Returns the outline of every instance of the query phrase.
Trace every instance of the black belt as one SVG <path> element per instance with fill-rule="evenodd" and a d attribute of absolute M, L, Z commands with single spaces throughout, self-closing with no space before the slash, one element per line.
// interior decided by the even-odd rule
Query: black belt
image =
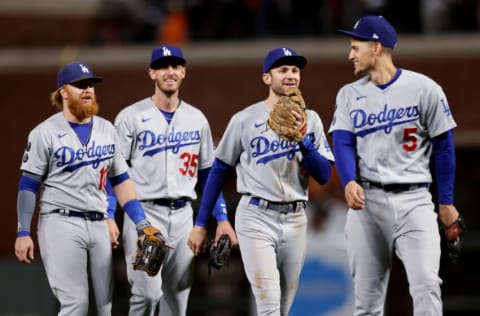
<path fill-rule="evenodd" d="M 162 206 L 166 206 L 173 210 L 179 209 L 185 207 L 191 200 L 187 198 L 181 198 L 179 199 L 160 199 L 146 200 L 142 200 L 142 202 L 149 202 Z"/>
<path fill-rule="evenodd" d="M 259 207 L 264 209 L 268 209 L 276 211 L 280 213 L 287 213 L 300 211 L 300 210 L 305 208 L 307 202 L 303 201 L 285 202 L 273 202 L 269 201 L 256 197 L 252 197 L 250 200 L 249 204 L 251 204 Z"/>
<path fill-rule="evenodd" d="M 82 218 L 86 220 L 96 221 L 100 221 L 106 219 L 107 215 L 103 213 L 99 212 L 89 211 L 91 212 L 79 212 L 66 209 L 57 209 L 50 212 L 53 213 L 58 213 L 61 215 L 66 216 L 77 217 Z"/>
<path fill-rule="evenodd" d="M 430 184 L 426 183 L 414 183 L 384 184 L 367 180 L 362 180 L 360 181 L 362 185 L 362 186 L 368 189 L 373 187 L 374 188 L 378 188 L 383 190 L 386 192 L 396 193 L 400 193 L 406 191 L 412 190 L 420 188 L 428 188 Z"/>

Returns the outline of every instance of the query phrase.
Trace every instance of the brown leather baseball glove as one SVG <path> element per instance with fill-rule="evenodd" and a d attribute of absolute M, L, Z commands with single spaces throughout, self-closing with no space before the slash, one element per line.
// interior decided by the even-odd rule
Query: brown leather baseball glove
<path fill-rule="evenodd" d="M 301 92 L 298 88 L 294 88 L 287 96 L 282 96 L 274 106 L 269 115 L 267 122 L 268 126 L 274 131 L 283 139 L 290 141 L 301 142 L 306 132 L 307 117 L 305 112 L 306 106 Z M 294 111 L 299 114 L 300 118 L 298 118 L 291 112 Z M 295 125 L 298 121 L 302 122 L 300 128 Z"/>
<path fill-rule="evenodd" d="M 158 229 L 152 226 L 148 226 L 141 230 L 137 243 L 137 251 L 133 261 L 133 269 L 145 271 L 149 276 L 153 276 L 157 275 L 165 257 L 171 247 L 167 246 L 165 243 L 164 237 Z"/>

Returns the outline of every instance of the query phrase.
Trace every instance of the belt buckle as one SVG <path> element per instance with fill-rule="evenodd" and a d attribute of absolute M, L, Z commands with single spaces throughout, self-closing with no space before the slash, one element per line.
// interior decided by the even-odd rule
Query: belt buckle
<path fill-rule="evenodd" d="M 171 199 L 170 201 L 169 199 L 169 208 L 173 210 L 175 209 L 175 200 Z"/>
<path fill-rule="evenodd" d="M 294 204 L 289 203 L 285 205 L 286 207 L 281 209 L 280 213 L 285 214 L 287 214 L 295 211 L 295 209 L 293 205 Z"/>

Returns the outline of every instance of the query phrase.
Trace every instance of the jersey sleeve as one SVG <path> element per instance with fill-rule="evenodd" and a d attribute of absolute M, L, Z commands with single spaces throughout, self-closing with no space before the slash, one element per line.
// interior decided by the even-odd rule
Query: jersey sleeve
<path fill-rule="evenodd" d="M 50 157 L 50 153 L 51 147 L 49 143 L 49 139 L 48 134 L 44 132 L 41 128 L 37 127 L 30 132 L 28 138 L 27 143 L 24 154 L 22 159 L 21 170 L 26 171 L 32 173 L 36 175 L 43 176 L 47 174 L 48 172 Z"/>
<path fill-rule="evenodd" d="M 317 112 L 311 110 L 307 110 L 308 116 L 307 120 L 309 120 L 307 124 L 312 125 L 312 129 L 314 134 L 314 140 L 313 142 L 319 154 L 327 159 L 332 162 L 334 161 L 333 153 L 327 139 L 322 121 Z"/>
<path fill-rule="evenodd" d="M 336 130 L 344 130 L 353 132 L 353 126 L 351 122 L 351 119 L 348 112 L 348 87 L 343 87 L 338 93 L 336 99 L 335 109 L 333 117 L 328 133 L 332 134 L 331 133 Z"/>
<path fill-rule="evenodd" d="M 117 176 L 128 171 L 128 166 L 126 161 L 121 151 L 119 148 L 120 141 L 119 140 L 119 135 L 114 132 L 115 140 L 115 151 L 112 164 L 108 174 L 110 178 L 111 177 Z"/>
<path fill-rule="evenodd" d="M 134 138 L 133 128 L 131 120 L 129 119 L 129 115 L 128 111 L 124 110 L 119 113 L 115 119 L 114 123 L 117 135 L 117 139 L 116 143 L 118 147 L 120 153 L 125 160 L 130 160 Z"/>
<path fill-rule="evenodd" d="M 427 128 L 430 138 L 433 138 L 443 133 L 456 127 L 457 126 L 455 122 L 445 94 L 442 88 L 438 84 L 434 83 L 429 90 L 424 96 L 423 104 L 426 109 L 422 111 L 424 123 L 423 123 Z"/>
<path fill-rule="evenodd" d="M 240 112 L 231 117 L 231 119 L 223 135 L 215 152 L 216 157 L 231 166 L 235 166 L 243 150 L 241 141 L 242 129 L 242 124 Z"/>
<path fill-rule="evenodd" d="M 211 132 L 210 125 L 205 117 L 205 121 L 203 125 L 200 149 L 200 153 L 199 168 L 200 170 L 208 168 L 212 166 L 214 158 L 214 147 L 213 138 Z"/>

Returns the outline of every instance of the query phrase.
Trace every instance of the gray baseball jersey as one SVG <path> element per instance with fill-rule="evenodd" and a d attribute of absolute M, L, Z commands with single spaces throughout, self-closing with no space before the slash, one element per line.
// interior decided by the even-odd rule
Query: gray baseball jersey
<path fill-rule="evenodd" d="M 163 115 L 153 103 L 150 98 L 146 98 L 120 111 L 114 122 L 119 135 L 120 149 L 125 159 L 131 163 L 130 175 L 134 182 L 139 200 L 147 200 L 161 198 L 168 198 L 173 199 L 183 197 L 196 199 L 195 186 L 197 182 L 198 170 L 208 168 L 212 165 L 214 157 L 213 149 L 214 147 L 210 129 L 207 119 L 200 110 L 182 101 L 169 125 Z"/>
<path fill-rule="evenodd" d="M 26 149 L 21 166 L 21 170 L 45 177 L 43 189 L 40 199 L 40 214 L 46 214 L 55 209 L 64 208 L 76 211 L 94 211 L 106 213 L 107 206 L 106 193 L 106 181 L 108 176 L 115 176 L 127 171 L 128 167 L 116 147 L 115 142 L 116 133 L 112 124 L 103 118 L 96 116 L 92 118 L 93 122 L 91 134 L 88 143 L 84 146 L 80 141 L 78 137 L 64 117 L 62 113 L 57 113 L 41 123 L 30 132 Z"/>
<path fill-rule="evenodd" d="M 270 111 L 265 103 L 261 101 L 235 114 L 232 118 L 216 150 L 216 156 L 221 160 L 230 165 L 236 165 L 237 179 L 237 191 L 242 194 L 248 194 L 272 201 L 306 201 L 308 197 L 308 176 L 302 172 L 300 162 L 302 158 L 297 142 L 282 141 L 273 130 L 267 128 L 266 123 Z M 334 159 L 324 133 L 322 121 L 316 112 L 307 109 L 307 133 L 320 154 L 332 162 Z"/>
<path fill-rule="evenodd" d="M 376 182 L 385 183 L 430 183 L 432 179 L 429 169 L 429 161 L 432 150 L 430 139 L 457 126 L 451 114 L 446 97 L 441 87 L 431 79 L 421 74 L 403 69 L 402 73 L 394 84 L 384 89 L 380 89 L 366 77 L 360 79 L 341 88 L 338 93 L 336 103 L 336 109 L 329 133 L 338 130 L 350 131 L 356 135 L 358 160 L 358 168 L 360 176 Z"/>
<path fill-rule="evenodd" d="M 106 190 L 107 177 L 118 175 L 127 171 L 128 167 L 115 145 L 116 132 L 112 124 L 106 120 L 97 116 L 92 117 L 92 129 L 87 143 L 84 146 L 61 112 L 57 113 L 41 123 L 30 132 L 27 146 L 20 169 L 43 177 L 43 189 L 40 196 L 40 214 L 38 224 L 38 240 L 42 259 L 50 285 L 61 306 L 60 315 L 87 314 L 89 296 L 88 271 L 90 271 L 96 300 L 97 314 L 106 316 L 111 314 L 113 286 L 112 280 L 112 252 L 111 241 L 106 222 L 102 220 L 90 221 L 83 218 L 66 216 L 52 212 L 57 209 L 65 209 L 70 211 L 85 212 L 95 211 L 106 214 L 107 207 Z"/>
<path fill-rule="evenodd" d="M 165 205 L 156 204 L 155 199 L 177 199 L 181 198 L 196 199 L 197 195 L 195 191 L 199 170 L 211 167 L 214 159 L 213 140 L 207 119 L 200 110 L 182 100 L 169 123 L 149 97 L 125 108 L 118 114 L 115 123 L 120 140 L 122 154 L 126 160 L 130 162 L 130 174 L 147 217 L 153 226 L 159 228 L 166 239 L 167 244 L 172 247 L 164 261 L 160 273 L 153 278 L 140 271 L 133 271 L 130 263 L 136 249 L 135 241 L 136 231 L 135 226 L 129 218 L 125 219 L 123 228 L 125 255 L 128 277 L 132 286 L 129 316 L 150 314 L 158 302 L 160 306 L 160 315 L 185 315 L 192 282 L 193 254 L 187 245 L 187 238 L 193 226 L 193 210 L 189 202 L 179 209 L 172 209 Z"/>
<path fill-rule="evenodd" d="M 236 165 L 237 183 L 237 191 L 243 195 L 236 209 L 235 226 L 245 271 L 256 300 L 258 315 L 287 315 L 296 293 L 301 269 L 304 261 L 306 246 L 306 225 L 305 204 L 299 201 L 308 201 L 308 175 L 302 168 L 302 156 L 298 143 L 283 140 L 272 130 L 267 128 L 266 123 L 270 110 L 263 100 L 246 108 L 233 116 L 216 150 L 216 157 L 230 165 Z M 307 135 L 319 153 L 329 160 L 333 161 L 333 156 L 325 136 L 321 120 L 317 113 L 307 109 Z M 264 200 L 295 204 L 293 211 L 286 213 L 268 208 L 268 202 L 252 203 L 252 196 Z"/>
<path fill-rule="evenodd" d="M 440 259 L 440 236 L 438 230 L 437 217 L 427 183 L 433 181 L 428 167 L 433 147 L 430 139 L 456 127 L 445 95 L 440 86 L 428 77 L 408 70 L 401 70 L 400 75 L 387 86 L 380 88 L 365 77 L 341 88 L 338 92 L 334 117 L 329 132 L 343 130 L 352 132 L 356 139 L 357 176 L 363 181 L 365 200 L 365 209 L 348 211 L 346 229 L 349 261 L 355 283 L 356 308 L 355 315 L 364 315 L 366 311 L 381 315 L 391 267 L 391 256 L 394 251 L 405 267 L 414 304 L 415 315 L 442 315 L 442 309 L 440 287 L 441 281 L 438 275 Z M 396 191 L 370 186 L 365 179 L 375 182 L 394 185 L 403 184 L 404 189 Z"/>

